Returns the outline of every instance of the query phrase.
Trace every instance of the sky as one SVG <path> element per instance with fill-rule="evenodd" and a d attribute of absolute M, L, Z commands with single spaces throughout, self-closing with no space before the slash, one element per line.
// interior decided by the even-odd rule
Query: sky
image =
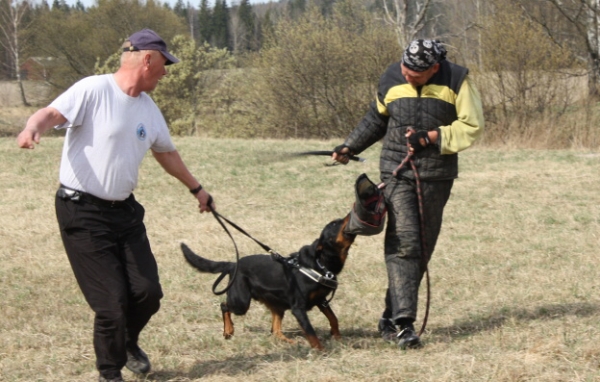
<path fill-rule="evenodd" d="M 274 2 L 278 2 L 278 0 L 250 0 L 250 4 L 256 4 Z M 87 7 L 95 4 L 96 0 L 81 0 L 82 4 Z M 184 4 L 188 2 L 196 7 L 200 2 L 200 0 L 183 0 Z M 177 0 L 158 0 L 162 3 L 166 2 L 170 4 L 172 7 L 176 4 Z M 228 7 L 236 3 L 239 3 L 239 0 L 227 0 Z M 76 4 L 77 0 L 66 0 L 66 4 L 72 5 Z M 208 3 L 211 8 L 214 4 L 214 0 L 209 0 Z M 52 0 L 48 0 L 48 4 L 52 4 Z"/>

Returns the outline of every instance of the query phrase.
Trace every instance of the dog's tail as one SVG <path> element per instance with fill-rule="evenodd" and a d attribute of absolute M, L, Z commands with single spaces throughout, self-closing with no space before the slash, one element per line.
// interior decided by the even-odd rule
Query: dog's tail
<path fill-rule="evenodd" d="M 214 261 L 206 259 L 196 254 L 185 244 L 181 242 L 181 248 L 185 258 L 190 265 L 202 272 L 215 274 L 220 273 L 228 273 L 232 272 L 235 268 L 235 264 L 231 262 L 219 261 Z"/>

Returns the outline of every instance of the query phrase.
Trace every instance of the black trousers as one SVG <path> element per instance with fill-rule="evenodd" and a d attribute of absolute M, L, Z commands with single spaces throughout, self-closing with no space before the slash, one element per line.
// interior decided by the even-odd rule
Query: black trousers
<path fill-rule="evenodd" d="M 109 379 L 118 376 L 127 359 L 126 349 L 137 346 L 139 334 L 154 313 L 159 310 L 162 293 L 156 262 L 149 243 L 143 221 L 145 210 L 132 195 L 121 205 L 114 207 L 78 200 L 63 199 L 57 195 L 55 202 L 57 218 L 63 243 L 76 279 L 85 298 L 91 308 L 95 313 L 93 339 L 97 368 L 101 375 Z"/>
<path fill-rule="evenodd" d="M 388 275 L 388 289 L 386 293 L 384 317 L 396 320 L 403 319 L 414 321 L 417 315 L 418 295 L 420 283 L 426 269 L 422 260 L 422 245 L 418 195 L 415 181 L 404 178 L 398 179 L 394 178 L 388 181 L 384 190 L 388 212 L 388 220 L 384 245 L 386 266 Z M 422 181 L 421 186 L 425 228 L 424 235 L 428 253 L 430 259 L 435 248 L 442 224 L 443 210 L 450 196 L 454 180 L 443 181 Z"/>

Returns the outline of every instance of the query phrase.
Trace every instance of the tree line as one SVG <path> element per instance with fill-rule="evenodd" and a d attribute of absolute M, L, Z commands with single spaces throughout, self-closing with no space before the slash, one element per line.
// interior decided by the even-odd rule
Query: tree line
<path fill-rule="evenodd" d="M 80 3 L 68 7 L 63 0 L 30 4 L 25 0 L 0 0 L 0 51 L 4 65 L 0 74 L 4 79 L 19 80 L 18 62 L 33 57 L 53 58 L 52 74 L 44 79 L 58 93 L 83 76 L 109 72 L 118 65 L 118 48 L 123 39 L 136 29 L 149 28 L 156 30 L 169 44 L 174 53 L 183 62 L 169 68 L 169 74 L 152 93 L 175 133 L 232 137 L 329 138 L 345 135 L 361 118 L 373 96 L 379 76 L 388 65 L 398 61 L 407 43 L 414 38 L 438 38 L 447 45 L 450 60 L 468 67 L 481 91 L 488 128 L 484 141 L 558 147 L 577 145 L 593 147 L 599 143 L 595 126 L 600 119 L 596 103 L 600 86 L 599 24 L 600 10 L 596 0 L 293 0 L 251 5 L 247 0 L 229 4 L 224 0 L 217 0 L 212 7 L 202 0 L 195 7 L 180 0 L 172 7 L 153 0 L 98 0 L 94 6 L 86 8 Z"/>
<path fill-rule="evenodd" d="M 179 0 L 172 8 L 169 3 L 158 0 L 97 0 L 94 5 L 86 8 L 80 0 L 73 5 L 68 5 L 65 0 L 16 0 L 0 0 L 0 55 L 3 59 L 0 68 L 0 79 L 16 79 L 19 75 L 19 67 L 23 59 L 44 54 L 50 57 L 66 58 L 75 71 L 91 73 L 92 65 L 84 58 L 80 59 L 85 53 L 67 53 L 61 43 L 53 43 L 47 36 L 61 40 L 68 39 L 76 44 L 78 49 L 88 50 L 83 45 L 92 46 L 96 49 L 111 42 L 114 34 L 111 30 L 121 33 L 120 38 L 124 38 L 135 25 L 153 25 L 169 38 L 179 34 L 187 35 L 199 45 L 206 43 L 213 47 L 226 49 L 236 54 L 259 51 L 265 39 L 265 35 L 279 18 L 291 15 L 296 17 L 307 9 L 308 0 L 294 0 L 260 4 L 254 6 L 247 0 L 216 0 L 210 7 L 208 0 L 197 0 L 197 5 Z M 323 13 L 331 12 L 334 0 L 316 0 Z M 88 44 L 87 32 L 99 40 L 100 44 Z M 115 14 L 120 7 L 128 18 Z M 84 22 L 90 23 L 94 28 L 81 28 Z M 105 52 L 99 51 L 96 56 L 105 58 Z M 61 30 L 61 24 L 66 26 L 66 30 Z M 52 25 L 47 27 L 42 26 L 48 22 Z"/>

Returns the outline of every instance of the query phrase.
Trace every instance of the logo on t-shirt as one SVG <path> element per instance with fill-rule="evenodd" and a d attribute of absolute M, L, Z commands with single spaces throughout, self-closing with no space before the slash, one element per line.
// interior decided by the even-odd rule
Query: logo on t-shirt
<path fill-rule="evenodd" d="M 145 141 L 147 134 L 144 126 L 141 122 L 136 129 L 136 134 L 138 138 L 141 141 Z"/>

